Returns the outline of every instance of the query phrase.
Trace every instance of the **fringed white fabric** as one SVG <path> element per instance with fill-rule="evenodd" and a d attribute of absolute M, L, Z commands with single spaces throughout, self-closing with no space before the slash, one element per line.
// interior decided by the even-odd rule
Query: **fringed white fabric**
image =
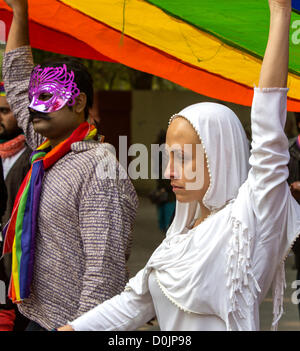
<path fill-rule="evenodd" d="M 285 261 L 281 262 L 278 269 L 277 270 L 274 281 L 273 282 L 273 318 L 271 330 L 273 331 L 277 331 L 278 327 L 278 323 L 284 312 L 283 305 L 284 292 L 286 287 L 285 272 L 285 266 L 284 262 Z"/>
<path fill-rule="evenodd" d="M 243 226 L 239 220 L 232 218 L 232 222 L 233 234 L 229 244 L 228 253 L 227 251 L 228 257 L 226 273 L 227 275 L 227 286 L 231 292 L 229 296 L 231 305 L 230 312 L 237 327 L 231 325 L 227 326 L 229 330 L 244 330 L 245 327 L 242 320 L 247 318 L 245 307 L 253 305 L 257 296 L 257 292 L 260 292 L 261 290 L 253 274 L 251 264 L 251 236 L 247 228 Z M 245 304 L 242 301 L 244 300 Z"/>

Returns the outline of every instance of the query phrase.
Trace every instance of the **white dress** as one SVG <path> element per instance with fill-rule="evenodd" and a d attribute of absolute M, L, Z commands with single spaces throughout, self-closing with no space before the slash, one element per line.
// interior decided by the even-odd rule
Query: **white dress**
<path fill-rule="evenodd" d="M 273 328 L 275 328 L 281 315 L 285 281 L 284 276 L 284 261 L 294 241 L 300 232 L 300 207 L 291 195 L 286 179 L 288 178 L 288 141 L 284 133 L 287 89 L 255 89 L 252 111 L 252 147 L 249 173 L 241 164 L 244 157 L 240 152 L 246 152 L 246 145 L 241 128 L 226 109 L 208 104 L 192 106 L 178 114 L 188 119 L 198 133 L 205 148 L 211 177 L 211 184 L 203 201 L 207 207 L 213 210 L 213 215 L 192 230 L 188 229 L 198 214 L 196 204 L 177 204 L 175 218 L 164 240 L 151 257 L 144 268 L 128 282 L 125 291 L 101 304 L 69 324 L 76 330 L 135 330 L 156 315 L 160 326 L 161 330 L 259 330 L 259 305 L 266 295 L 273 281 L 274 291 L 274 311 Z M 211 126 L 212 120 L 219 111 L 224 119 L 220 130 Z M 197 114 L 203 115 L 202 107 L 212 117 L 208 120 L 202 120 Z M 207 140 L 223 140 L 224 145 L 213 144 Z M 219 133 L 217 139 L 210 133 Z M 225 126 L 228 119 L 232 125 Z M 233 173 L 228 176 L 228 167 Z M 235 193 L 236 181 L 239 185 Z M 222 163 L 222 159 L 230 165 Z"/>

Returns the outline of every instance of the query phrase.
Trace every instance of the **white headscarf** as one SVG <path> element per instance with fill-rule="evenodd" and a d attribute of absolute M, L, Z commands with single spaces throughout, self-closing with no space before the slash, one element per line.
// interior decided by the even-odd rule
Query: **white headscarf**
<path fill-rule="evenodd" d="M 177 117 L 183 117 L 191 123 L 198 135 L 204 149 L 206 157 L 210 179 L 209 187 L 202 201 L 205 207 L 212 211 L 216 211 L 224 207 L 228 202 L 236 197 L 240 187 L 246 179 L 249 169 L 249 144 L 243 128 L 238 118 L 233 111 L 223 105 L 214 103 L 199 103 L 190 106 L 184 109 L 177 114 L 171 117 L 169 124 Z M 181 203 L 177 201 L 175 218 L 167 234 L 170 235 L 175 232 L 179 232 L 189 225 L 189 224 L 200 215 L 200 207 L 197 201 L 190 203 Z"/>

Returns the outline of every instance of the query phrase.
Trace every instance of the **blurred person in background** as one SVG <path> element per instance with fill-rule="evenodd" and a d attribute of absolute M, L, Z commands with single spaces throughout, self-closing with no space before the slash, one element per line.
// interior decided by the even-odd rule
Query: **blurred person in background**
<path fill-rule="evenodd" d="M 158 221 L 159 228 L 165 235 L 174 217 L 176 204 L 176 197 L 172 189 L 170 179 L 166 179 L 164 176 L 164 171 L 163 167 L 166 163 L 162 161 L 166 158 L 166 150 L 163 150 L 159 155 L 158 165 L 154 164 L 154 171 L 158 179 L 156 180 L 157 184 L 156 189 L 149 194 L 150 201 L 156 205 L 157 209 Z M 166 130 L 161 130 L 158 135 L 156 142 L 159 146 L 165 145 L 166 135 Z"/>
<path fill-rule="evenodd" d="M 290 186 L 291 192 L 295 199 L 300 205 L 300 112 L 295 112 L 295 118 L 298 134 L 296 137 L 289 139 L 289 146 L 290 160 L 288 165 L 289 171 L 288 183 Z M 295 242 L 293 247 L 293 251 L 295 255 L 295 267 L 297 272 L 296 275 L 296 280 L 299 281 L 298 290 L 300 286 L 300 237 Z M 299 317 L 300 319 L 300 305 L 298 302 L 298 307 Z M 297 297 L 300 298 L 300 295 Z"/>
<path fill-rule="evenodd" d="M 3 82 L 0 82 L 0 156 L 2 161 L 3 167 L 1 174 L 5 182 L 7 193 L 7 197 L 5 210 L 0 217 L 1 227 L 3 228 L 10 218 L 17 193 L 23 180 L 30 168 L 30 161 L 31 149 L 27 146 L 23 132 L 17 125 L 17 121 L 7 101 Z M 17 306 L 8 299 L 5 305 L 0 305 L 0 331 L 21 331 L 25 329 L 29 321 L 19 313 Z M 1 260 L 0 268 L 2 279 L 6 284 L 7 289 L 9 285 L 11 264 L 11 255 L 8 255 Z M 0 255 L 2 254 L 2 246 L 1 248 Z M 1 193 L 1 202 L 3 200 Z"/>

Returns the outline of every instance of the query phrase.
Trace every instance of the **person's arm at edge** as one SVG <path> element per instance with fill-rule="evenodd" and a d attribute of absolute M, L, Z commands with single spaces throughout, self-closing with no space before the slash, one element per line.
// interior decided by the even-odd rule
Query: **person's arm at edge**
<path fill-rule="evenodd" d="M 287 86 L 288 64 L 289 60 L 289 32 L 291 13 L 291 0 L 269 0 L 270 10 L 270 22 L 269 37 L 261 69 L 259 84 L 259 88 L 279 88 Z"/>

